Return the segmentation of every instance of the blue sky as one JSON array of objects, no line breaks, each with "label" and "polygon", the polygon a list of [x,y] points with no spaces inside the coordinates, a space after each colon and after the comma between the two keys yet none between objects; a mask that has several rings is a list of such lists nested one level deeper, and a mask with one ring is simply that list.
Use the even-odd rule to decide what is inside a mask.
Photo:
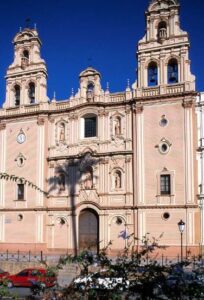
[{"label": "blue sky", "polygon": [[[57,99],[65,99],[70,96],[72,87],[77,92],[78,86],[78,74],[89,65],[91,65],[102,73],[102,84],[104,89],[106,86],[106,82],[110,82],[110,88],[111,92],[121,91],[125,89],[128,77],[131,83],[135,81],[136,57],[136,49],[138,40],[144,35],[145,29],[145,20],[144,13],[150,0],[99,0],[79,1],[61,0],[11,0],[1,2],[0,15],[0,103],[2,104],[5,98],[5,81],[4,77],[8,66],[13,61],[13,50],[12,39],[19,30],[19,26],[24,27],[26,18],[30,17],[32,27],[35,22],[43,44],[41,52],[43,57],[46,61],[48,70],[48,95],[51,99],[55,90]],[[200,91],[204,90],[204,41],[203,35],[204,25],[204,20],[202,12],[204,11],[204,0],[181,0],[181,28],[189,32],[191,43],[190,57],[192,62],[192,72],[197,76],[197,90]]]}]

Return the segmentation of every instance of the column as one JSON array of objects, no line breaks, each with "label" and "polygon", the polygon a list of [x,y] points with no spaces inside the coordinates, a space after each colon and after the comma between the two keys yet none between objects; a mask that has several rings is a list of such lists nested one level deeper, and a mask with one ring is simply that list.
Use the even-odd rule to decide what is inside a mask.
[{"label": "column", "polygon": [[200,158],[200,166],[199,164],[200,170],[200,180],[199,184],[200,188],[199,196],[201,215],[201,245],[204,245],[204,109],[202,100],[200,95],[199,103],[200,105],[199,109],[200,117],[199,119],[200,121],[199,127],[200,125],[200,133],[199,148],[200,154],[199,152]]},{"label": "column", "polygon": [[144,126],[143,122],[144,122],[143,112],[143,108],[142,106],[138,106],[137,108],[136,106],[135,113],[136,113],[134,119],[136,119],[134,123],[134,129],[133,138],[135,139],[134,146],[134,175],[134,179],[136,183],[135,185],[134,183],[134,197],[136,197],[136,205],[140,205],[145,203],[144,196],[144,139],[143,134]]},{"label": "column", "polygon": [[187,99],[189,100],[184,101],[183,105],[184,109],[184,137],[185,157],[185,202],[186,204],[193,203],[194,201],[194,174],[193,176],[194,169],[194,165],[193,161],[194,159],[193,146],[193,142],[192,115],[192,111],[193,99]]},{"label": "column", "polygon": [[[0,172],[3,173],[6,171],[6,124],[4,123],[0,123]],[[5,205],[5,180],[0,180],[0,207],[4,207]]]},{"label": "column", "polygon": [[[41,190],[45,191],[45,187],[44,183],[45,177],[45,124],[45,120],[43,117],[39,117],[37,122],[38,126],[37,128],[38,132],[37,151],[37,160],[38,164],[37,169],[37,185]],[[36,206],[43,206],[44,194],[41,192],[37,191],[36,204]]]},{"label": "column", "polygon": [[42,213],[38,213],[36,216],[36,242],[38,243],[42,243],[43,241],[43,215]]}]

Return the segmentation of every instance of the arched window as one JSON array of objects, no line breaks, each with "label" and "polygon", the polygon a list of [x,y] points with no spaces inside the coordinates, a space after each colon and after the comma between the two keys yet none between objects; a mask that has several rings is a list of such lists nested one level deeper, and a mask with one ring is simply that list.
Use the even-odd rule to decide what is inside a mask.
[{"label": "arched window", "polygon": [[89,84],[88,82],[87,89],[87,101],[93,100],[94,94],[94,85],[91,81]]},{"label": "arched window", "polygon": [[166,22],[162,21],[161,21],[158,26],[158,39],[161,43],[162,42],[167,38],[167,27]]},{"label": "arched window", "polygon": [[114,177],[114,187],[115,189],[119,189],[122,188],[122,175],[120,171],[118,169],[116,172],[115,170]]},{"label": "arched window", "polygon": [[29,51],[28,50],[24,50],[23,53],[23,57],[29,59]]},{"label": "arched window", "polygon": [[85,169],[84,174],[84,188],[87,189],[92,189],[93,187],[93,170],[91,166],[89,166]]},{"label": "arched window", "polygon": [[36,103],[35,102],[35,85],[32,81],[29,85],[28,95],[29,97],[30,104]]},{"label": "arched window", "polygon": [[84,138],[92,137],[96,137],[97,131],[97,119],[95,115],[89,114],[91,115],[86,115],[84,118]]},{"label": "arched window", "polygon": [[14,90],[14,96],[15,106],[19,106],[20,104],[20,86],[19,85],[15,85]]},{"label": "arched window", "polygon": [[29,51],[28,50],[24,50],[22,54],[21,65],[21,66],[23,69],[27,67],[29,63]]},{"label": "arched window", "polygon": [[158,68],[156,62],[151,62],[148,67],[148,86],[156,86],[158,83]]},{"label": "arched window", "polygon": [[59,189],[60,191],[64,191],[65,189],[65,174],[64,173],[60,173],[59,175],[59,179],[58,183],[59,185]]},{"label": "arched window", "polygon": [[178,82],[178,64],[177,60],[173,58],[174,59],[171,59],[168,63],[168,84],[173,84]]}]

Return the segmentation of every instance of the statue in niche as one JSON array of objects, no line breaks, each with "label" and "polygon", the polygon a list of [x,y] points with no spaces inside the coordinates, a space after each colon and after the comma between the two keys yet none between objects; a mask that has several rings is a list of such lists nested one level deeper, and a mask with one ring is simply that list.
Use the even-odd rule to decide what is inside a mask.
[{"label": "statue in niche", "polygon": [[92,189],[93,187],[93,172],[91,167],[89,168],[87,168],[84,174],[84,188],[87,189]]},{"label": "statue in niche", "polygon": [[116,136],[121,134],[121,123],[120,118],[117,117],[115,120],[115,129],[114,127],[115,131],[115,134]]},{"label": "statue in niche", "polygon": [[60,191],[64,191],[65,189],[65,176],[62,172],[59,176],[59,189]]},{"label": "statue in niche", "polygon": [[117,188],[121,188],[121,173],[118,171],[116,171],[115,174],[115,186],[116,190]]},{"label": "statue in niche", "polygon": [[65,126],[62,122],[59,127],[59,140],[60,142],[64,142],[65,140]]}]

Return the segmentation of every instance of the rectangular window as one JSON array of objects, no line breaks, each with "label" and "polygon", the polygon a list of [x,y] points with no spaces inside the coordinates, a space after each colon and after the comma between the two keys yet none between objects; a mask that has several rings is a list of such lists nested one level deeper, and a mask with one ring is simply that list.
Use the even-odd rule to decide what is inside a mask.
[{"label": "rectangular window", "polygon": [[85,138],[90,137],[95,137],[96,135],[96,117],[88,117],[90,118],[85,118],[85,129],[84,136]]},{"label": "rectangular window", "polygon": [[171,193],[171,179],[170,175],[161,175],[160,178],[160,189],[161,195],[170,195]]},{"label": "rectangular window", "polygon": [[17,187],[17,200],[24,200],[24,184],[18,184]]}]

